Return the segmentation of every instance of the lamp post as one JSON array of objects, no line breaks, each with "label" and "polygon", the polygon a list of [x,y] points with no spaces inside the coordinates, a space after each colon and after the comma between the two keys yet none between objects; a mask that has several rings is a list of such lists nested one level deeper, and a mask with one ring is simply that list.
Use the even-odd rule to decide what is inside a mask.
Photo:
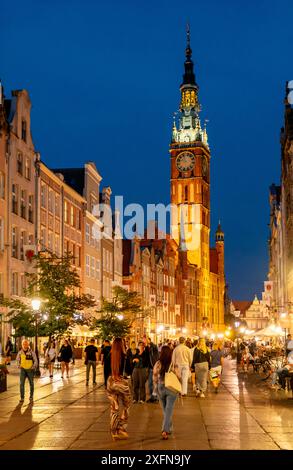
[{"label": "lamp post", "polygon": [[39,311],[41,303],[42,302],[38,299],[32,299],[31,303],[35,316],[35,352],[37,359],[37,367],[35,373],[35,374],[38,378],[41,374],[40,373],[39,362],[38,343],[38,334],[39,320],[38,315],[39,317]]}]

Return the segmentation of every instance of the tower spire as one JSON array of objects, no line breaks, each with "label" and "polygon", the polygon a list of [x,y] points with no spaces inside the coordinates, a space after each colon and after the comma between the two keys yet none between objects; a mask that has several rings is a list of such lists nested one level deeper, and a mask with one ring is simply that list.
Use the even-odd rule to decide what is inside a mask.
[{"label": "tower spire", "polygon": [[183,77],[183,82],[181,86],[186,85],[191,85],[196,86],[195,75],[193,70],[192,51],[190,43],[190,26],[188,22],[187,24],[186,31],[187,39],[185,52],[186,58],[184,65],[185,71]]}]

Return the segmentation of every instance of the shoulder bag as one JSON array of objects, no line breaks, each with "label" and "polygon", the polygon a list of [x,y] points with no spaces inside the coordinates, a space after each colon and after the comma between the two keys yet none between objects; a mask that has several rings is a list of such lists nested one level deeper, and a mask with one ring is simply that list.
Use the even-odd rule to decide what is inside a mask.
[{"label": "shoulder bag", "polygon": [[180,393],[182,392],[182,388],[181,383],[178,378],[177,376],[171,369],[172,363],[169,368],[168,372],[165,373],[165,387],[169,390],[174,393]]}]

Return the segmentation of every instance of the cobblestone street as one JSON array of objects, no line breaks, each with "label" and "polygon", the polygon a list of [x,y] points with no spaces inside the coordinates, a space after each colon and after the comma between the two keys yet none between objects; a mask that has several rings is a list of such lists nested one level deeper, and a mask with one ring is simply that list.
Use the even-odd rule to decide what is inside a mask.
[{"label": "cobblestone street", "polygon": [[293,406],[292,393],[270,391],[267,386],[251,373],[247,376],[235,371],[235,362],[227,359],[221,388],[217,396],[211,390],[205,399],[195,398],[193,391],[187,398],[177,400],[174,416],[174,433],[167,442],[160,439],[161,413],[160,406],[156,404],[132,404],[128,429],[130,438],[126,441],[113,442],[109,432],[109,407],[102,381],[101,367],[98,368],[98,385],[86,387],[84,366],[80,363],[71,368],[71,377],[62,381],[59,371],[55,374],[52,384],[48,377],[36,379],[35,402],[29,406],[27,398],[23,406],[18,405],[19,397],[17,371],[12,369],[9,379],[8,391],[0,394],[0,449],[14,450],[35,449],[110,449],[125,450],[132,449],[153,450],[164,449],[172,450],[203,449],[261,449],[266,450],[293,449]]}]

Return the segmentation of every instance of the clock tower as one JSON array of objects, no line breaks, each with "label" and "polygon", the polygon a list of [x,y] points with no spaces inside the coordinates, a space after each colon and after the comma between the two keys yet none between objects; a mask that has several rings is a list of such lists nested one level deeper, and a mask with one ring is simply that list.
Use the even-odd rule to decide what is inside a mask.
[{"label": "clock tower", "polygon": [[209,284],[209,269],[210,207],[210,153],[206,128],[201,126],[200,114],[201,110],[198,99],[198,92],[199,88],[196,82],[190,44],[190,33],[188,27],[187,34],[186,59],[184,65],[183,81],[180,87],[181,98],[178,123],[174,120],[170,149],[171,159],[171,230],[172,238],[176,240],[181,250],[187,252],[187,261],[201,270],[203,283]]}]

